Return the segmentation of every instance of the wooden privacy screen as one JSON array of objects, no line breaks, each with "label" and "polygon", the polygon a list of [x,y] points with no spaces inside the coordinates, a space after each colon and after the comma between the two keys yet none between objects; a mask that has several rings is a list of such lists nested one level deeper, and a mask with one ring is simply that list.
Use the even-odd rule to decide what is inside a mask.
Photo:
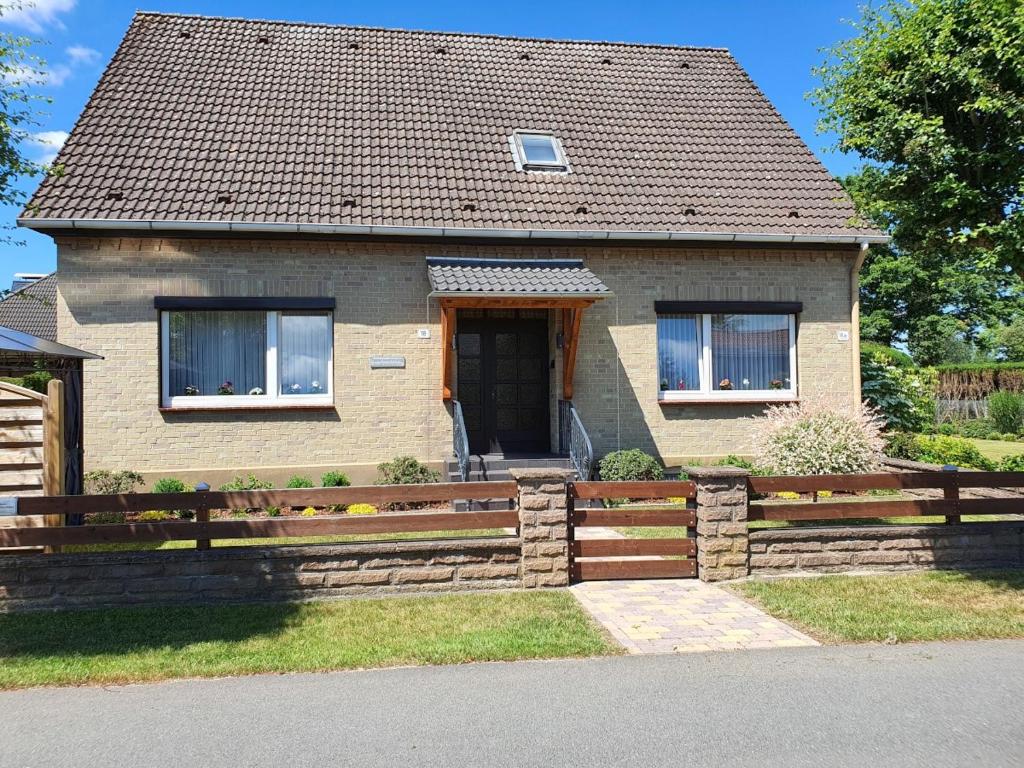
[{"label": "wooden privacy screen", "polygon": [[[51,380],[46,395],[6,382],[0,382],[0,497],[50,496],[64,494],[64,463],[63,424],[64,402],[62,381]],[[64,518],[56,515],[37,517],[1,515],[0,530],[44,525],[49,526],[60,526]],[[0,540],[0,547],[6,546]]]},{"label": "wooden privacy screen", "polygon": [[[696,492],[694,483],[681,481],[651,481],[647,482],[579,482],[570,484],[569,503],[569,541],[572,579],[576,581],[649,578],[683,578],[696,577],[695,512],[684,505],[633,506],[604,509],[576,509],[574,501],[578,499],[666,499],[673,498],[694,499]],[[681,527],[686,529],[686,537],[656,538],[576,539],[575,529],[588,526],[615,527]],[[637,557],[657,559],[624,559]]]},{"label": "wooden privacy screen", "polygon": [[941,499],[906,499],[881,497],[875,500],[849,500],[812,503],[808,501],[787,503],[754,501],[749,505],[748,520],[821,520],[861,518],[865,519],[910,516],[945,516],[948,523],[958,523],[962,514],[1024,514],[1024,498],[1001,498],[961,499],[960,490],[966,488],[1024,488],[1024,472],[937,471],[933,472],[792,476],[749,477],[747,483],[750,494],[765,494],[785,491],[811,493],[820,491],[849,492],[869,490],[938,489],[944,491]]},{"label": "wooden privacy screen", "polygon": [[19,499],[19,517],[46,516],[103,512],[137,512],[158,509],[190,509],[196,511],[196,520],[53,527],[10,528],[0,531],[0,546],[48,546],[183,540],[195,540],[198,549],[209,549],[211,540],[230,538],[261,538],[463,530],[518,527],[518,512],[513,510],[459,512],[435,511],[369,515],[339,515],[304,518],[282,518],[209,520],[210,510],[215,509],[349,505],[362,502],[382,505],[396,503],[513,498],[517,495],[517,485],[512,481],[272,490],[229,492],[33,497]]}]

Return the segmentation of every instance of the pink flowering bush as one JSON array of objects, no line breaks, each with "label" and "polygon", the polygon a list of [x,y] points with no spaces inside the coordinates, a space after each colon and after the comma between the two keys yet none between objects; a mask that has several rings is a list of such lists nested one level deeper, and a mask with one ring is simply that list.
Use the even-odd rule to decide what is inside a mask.
[{"label": "pink flowering bush", "polygon": [[856,409],[847,401],[827,396],[813,396],[802,399],[800,403],[768,407],[763,416],[752,418],[755,467],[782,475],[796,475],[862,473],[874,470],[883,451],[881,432],[883,419],[874,408],[865,403]]}]

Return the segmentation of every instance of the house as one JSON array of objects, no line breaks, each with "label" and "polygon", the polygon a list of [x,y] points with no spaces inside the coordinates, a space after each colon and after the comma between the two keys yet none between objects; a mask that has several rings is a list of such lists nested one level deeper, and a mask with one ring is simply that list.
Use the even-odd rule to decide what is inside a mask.
[{"label": "house", "polygon": [[104,357],[85,363],[85,458],[88,468],[120,468],[213,481],[249,470],[271,479],[343,468],[355,481],[372,480],[377,463],[406,453],[439,467],[466,443],[473,454],[537,457],[590,442],[596,455],[634,446],[655,454],[667,465],[743,451],[748,442],[746,417],[816,391],[858,395],[857,272],[869,245],[887,238],[859,220],[850,200],[726,50],[719,49],[533,39],[138,13],[58,158],[65,172],[45,179],[18,223],[52,236],[58,245],[58,338]]},{"label": "house", "polygon": [[56,273],[44,275],[17,273],[13,282],[11,292],[0,300],[0,326],[8,328],[52,341],[57,341],[57,290]]}]

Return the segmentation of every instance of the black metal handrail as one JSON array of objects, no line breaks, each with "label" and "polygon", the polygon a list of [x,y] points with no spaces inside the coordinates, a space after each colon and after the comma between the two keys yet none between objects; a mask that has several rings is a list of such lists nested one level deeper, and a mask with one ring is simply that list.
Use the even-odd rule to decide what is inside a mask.
[{"label": "black metal handrail", "polygon": [[453,451],[458,465],[461,478],[463,482],[468,481],[469,473],[470,453],[468,437],[461,405],[458,401],[452,400],[453,422]]},{"label": "black metal handrail", "polygon": [[580,481],[589,481],[593,472],[594,454],[592,443],[572,402],[567,400],[559,400],[559,442],[560,452],[564,455],[568,455]]}]

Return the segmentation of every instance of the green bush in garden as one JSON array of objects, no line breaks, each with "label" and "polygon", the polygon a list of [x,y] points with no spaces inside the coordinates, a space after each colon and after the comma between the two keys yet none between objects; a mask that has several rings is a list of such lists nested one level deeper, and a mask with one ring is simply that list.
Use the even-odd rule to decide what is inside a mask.
[{"label": "green bush in garden", "polygon": [[[222,485],[219,490],[224,491],[242,491],[261,490],[273,488],[273,483],[267,481],[259,480],[254,474],[250,474],[246,477],[236,476],[230,481]],[[255,508],[235,508],[230,511],[236,517],[257,511]]]},{"label": "green bush in garden", "polygon": [[22,377],[24,387],[46,395],[48,382],[54,378],[49,372],[43,371],[34,371],[26,374]]},{"label": "green bush in garden", "polygon": [[286,487],[290,489],[313,488],[314,486],[314,482],[310,477],[295,475],[290,478],[287,482]]},{"label": "green bush in garden", "polygon": [[956,424],[956,432],[964,437],[978,439],[987,439],[990,433],[994,432],[994,427],[991,421],[984,419],[973,419]]},{"label": "green bush in garden", "polygon": [[988,404],[989,418],[998,432],[1003,433],[1017,433],[1024,424],[1024,396],[1014,392],[1002,391],[990,394],[987,399]]},{"label": "green bush in garden", "polygon": [[960,467],[984,470],[995,470],[995,463],[982,455],[976,445],[968,440],[956,437],[919,435],[914,438],[919,452],[914,459],[922,462],[943,465],[950,464]]},{"label": "green bush in garden", "polygon": [[663,470],[657,459],[639,449],[631,449],[612,452],[604,456],[601,460],[599,466],[600,478],[605,481],[641,481],[662,480],[664,476]]},{"label": "green bush in garden", "polygon": [[[152,493],[183,493],[190,492],[194,490],[181,480],[173,477],[169,477],[159,479],[154,483]],[[189,509],[181,509],[179,510],[165,510],[164,514],[176,514],[182,519],[192,519],[194,516],[194,511]]]},{"label": "green bush in garden", "polygon": [[102,469],[91,471],[85,474],[83,479],[86,494],[98,495],[134,493],[144,482],[140,473],[130,470],[111,471]]},{"label": "green bush in garden", "polygon": [[921,452],[916,440],[916,435],[904,432],[888,432],[883,435],[884,445],[884,454],[890,458],[914,461],[918,460]]},{"label": "green bush in garden", "polygon": [[862,341],[860,348],[862,355],[869,355],[882,358],[886,363],[894,365],[901,368],[915,368],[916,366],[912,357],[906,353],[887,345],[875,342],[866,341]]},{"label": "green bush in garden", "polygon": [[1017,454],[1005,456],[999,461],[998,469],[1002,471],[1024,472],[1024,454]]},{"label": "green bush in garden", "polygon": [[892,362],[884,355],[869,351],[861,354],[862,397],[882,415],[887,429],[906,431],[922,431],[932,426],[935,418],[935,375],[933,370],[902,367]]},{"label": "green bush in garden", "polygon": [[440,482],[440,473],[431,469],[413,457],[407,456],[400,456],[389,462],[384,462],[378,465],[379,478],[377,484],[385,485],[402,484],[422,484]]},{"label": "green bush in garden", "polygon": [[[322,487],[347,487],[351,485],[350,480],[347,475],[339,471],[328,471],[322,475],[321,482]],[[313,487],[311,486],[295,486],[298,487]]]}]

